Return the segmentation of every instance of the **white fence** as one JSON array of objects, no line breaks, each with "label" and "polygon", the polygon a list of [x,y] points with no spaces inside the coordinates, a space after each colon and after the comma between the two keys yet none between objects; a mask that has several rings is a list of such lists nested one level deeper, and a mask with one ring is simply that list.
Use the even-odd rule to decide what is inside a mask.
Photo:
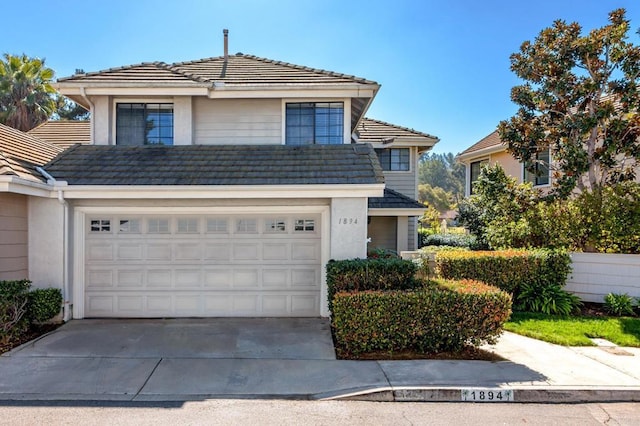
[{"label": "white fence", "polygon": [[565,289],[577,295],[584,301],[602,303],[604,296],[609,293],[624,294],[634,297],[640,297],[640,255],[589,253],[571,253],[572,265],[572,271],[567,282]]}]

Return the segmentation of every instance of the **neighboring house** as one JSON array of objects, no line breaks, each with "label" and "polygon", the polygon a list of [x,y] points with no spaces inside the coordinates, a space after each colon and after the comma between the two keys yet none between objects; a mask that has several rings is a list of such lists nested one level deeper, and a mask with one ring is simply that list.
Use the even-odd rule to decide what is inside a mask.
[{"label": "neighboring house", "polygon": [[475,182],[480,174],[481,167],[486,164],[493,165],[498,164],[505,170],[506,174],[516,178],[518,183],[527,182],[531,182],[534,186],[545,190],[550,188],[552,180],[549,167],[550,158],[548,149],[545,153],[538,153],[535,173],[529,172],[523,163],[520,162],[507,151],[507,147],[500,138],[497,131],[494,131],[459,154],[456,158],[466,166],[465,181],[465,195],[468,196],[472,193],[473,182]]},{"label": "neighboring house", "polygon": [[[415,199],[415,170],[419,153],[427,150],[438,140],[433,136],[363,118],[380,85],[362,78],[245,55],[224,56],[174,64],[148,63],[65,77],[56,83],[59,91],[91,111],[90,144],[73,146],[42,167],[48,183],[37,183],[44,190],[29,199],[29,258],[28,275],[35,284],[62,287],[66,303],[72,306],[73,317],[292,316],[328,316],[325,264],[331,259],[366,257],[367,240],[401,250],[415,247],[415,217],[423,213]],[[383,228],[378,221],[385,220],[394,234]]]},{"label": "neighboring house", "polygon": [[[30,220],[33,203],[37,204],[36,198],[50,196],[51,190],[46,184],[46,179],[36,170],[37,166],[47,163],[62,151],[62,149],[18,130],[0,124],[0,280],[17,280],[27,278],[30,264],[28,247],[36,243],[37,233],[42,227],[47,228],[47,219],[33,226]],[[53,250],[37,260],[45,268],[53,263],[63,263],[62,250],[57,252]]]},{"label": "neighboring house", "polygon": [[58,146],[62,148],[66,149],[76,144],[91,144],[91,137],[90,133],[91,125],[89,120],[51,120],[45,122],[26,133]]}]

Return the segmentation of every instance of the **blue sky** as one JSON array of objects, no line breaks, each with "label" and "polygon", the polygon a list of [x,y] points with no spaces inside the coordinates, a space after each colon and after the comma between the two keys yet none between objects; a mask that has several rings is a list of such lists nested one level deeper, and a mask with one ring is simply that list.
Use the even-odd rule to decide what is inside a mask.
[{"label": "blue sky", "polygon": [[632,41],[639,43],[636,31],[640,26],[640,0],[539,0],[528,2],[513,0],[416,0],[412,1],[286,0],[257,1],[241,0],[159,0],[58,1],[8,1],[3,7],[3,35],[0,39],[0,53],[24,54],[45,58],[58,77],[71,75],[76,68],[92,71],[147,61],[177,62],[221,55],[223,51],[222,28],[230,29],[229,50],[355,75],[377,81],[382,86],[367,116],[436,135],[442,140],[433,151],[458,153],[494,130],[500,120],[509,118],[516,110],[509,98],[510,89],[519,82],[509,69],[509,55],[517,51],[522,41],[533,40],[540,30],[551,25],[554,20],[578,21],[586,31],[606,24],[608,12],[619,7],[625,7],[634,31]]}]

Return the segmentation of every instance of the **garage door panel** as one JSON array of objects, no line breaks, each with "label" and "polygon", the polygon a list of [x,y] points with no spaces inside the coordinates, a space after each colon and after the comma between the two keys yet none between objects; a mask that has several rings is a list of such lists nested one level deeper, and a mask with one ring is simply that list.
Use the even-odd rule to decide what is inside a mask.
[{"label": "garage door panel", "polygon": [[233,243],[233,260],[248,260],[255,261],[259,260],[260,256],[260,250],[259,243],[254,242],[250,243]]},{"label": "garage door panel", "polygon": [[231,316],[318,316],[320,311],[321,250],[318,216],[310,215],[316,227],[310,232],[293,229],[295,223],[307,215],[241,216],[136,216],[136,228],[112,226],[123,222],[130,223],[133,219],[123,215],[100,218],[100,224],[111,221],[112,227],[96,226],[86,231],[85,254],[85,317]]},{"label": "garage door panel", "polygon": [[290,287],[289,279],[290,275],[289,269],[263,269],[263,288],[268,289],[285,289]]},{"label": "garage door panel", "polygon": [[170,261],[172,256],[171,255],[172,251],[170,242],[157,242],[153,243],[148,243],[147,246],[147,256],[146,256],[148,260],[159,260]]},{"label": "garage door panel", "polygon": [[175,253],[175,260],[200,260],[202,251],[202,246],[198,243],[178,243],[174,245]]},{"label": "garage door panel", "polygon": [[117,260],[121,261],[136,260],[143,260],[143,248],[145,246],[141,243],[119,243],[117,246]]},{"label": "garage door panel", "polygon": [[144,307],[142,295],[118,295],[116,300],[118,311],[123,313],[128,312],[136,313],[138,312],[142,312]]},{"label": "garage door panel", "polygon": [[319,288],[319,271],[315,269],[291,269],[292,281],[292,288]]},{"label": "garage door panel", "polygon": [[147,288],[152,289],[156,288],[160,289],[165,288],[171,288],[173,280],[172,279],[172,271],[169,269],[153,269],[149,268],[147,272]]},{"label": "garage door panel", "polygon": [[93,242],[88,245],[87,250],[87,259],[90,261],[112,261],[114,257],[113,254],[114,246],[112,243],[98,242]]},{"label": "garage door panel", "polygon": [[319,258],[319,242],[293,242],[292,245],[292,250],[291,259],[294,260],[305,260],[303,261],[315,260]]},{"label": "garage door panel", "polygon": [[116,287],[123,288],[139,288],[144,286],[144,270],[136,269],[122,269],[117,271],[116,278],[117,276]]},{"label": "garage door panel", "polygon": [[231,257],[229,242],[223,243],[209,243],[205,244],[204,253],[204,260],[209,261],[229,261]]},{"label": "garage door panel", "polygon": [[87,279],[85,283],[85,287],[90,288],[110,288],[114,286],[113,273],[115,271],[109,270],[88,270],[87,273]]},{"label": "garage door panel", "polygon": [[234,269],[233,272],[233,289],[255,289],[259,288],[259,271],[256,269]]},{"label": "garage door panel", "polygon": [[172,296],[147,296],[146,301],[147,312],[151,313],[156,312],[160,315],[175,311],[174,310],[172,304]]},{"label": "garage door panel", "polygon": [[174,282],[177,289],[184,288],[200,288],[202,281],[200,268],[194,268],[192,269],[176,269]]},{"label": "garage door panel", "polygon": [[271,242],[267,243],[263,243],[263,260],[276,260],[285,261],[289,260],[289,244],[285,242]]}]

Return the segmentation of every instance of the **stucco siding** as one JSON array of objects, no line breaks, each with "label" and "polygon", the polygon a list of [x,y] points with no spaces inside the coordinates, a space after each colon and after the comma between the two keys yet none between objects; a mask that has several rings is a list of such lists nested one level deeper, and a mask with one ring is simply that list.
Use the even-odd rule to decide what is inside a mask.
[{"label": "stucco siding", "polygon": [[29,277],[35,288],[42,288],[53,287],[62,289],[64,280],[64,234],[63,215],[64,209],[61,203],[56,199],[31,197],[28,210],[30,228],[29,237]]},{"label": "stucco siding", "polygon": [[523,173],[522,164],[506,151],[502,151],[491,155],[490,162],[493,165],[497,164],[501,165],[507,175],[516,178],[517,182],[520,183],[522,182]]},{"label": "stucco siding", "polygon": [[280,99],[214,100],[203,98],[195,98],[193,106],[194,138],[195,144],[209,144],[213,145],[222,144],[282,144],[282,108]]},{"label": "stucco siding", "polygon": [[11,280],[24,279],[28,278],[28,201],[26,196],[6,193],[0,194],[0,280]]}]

